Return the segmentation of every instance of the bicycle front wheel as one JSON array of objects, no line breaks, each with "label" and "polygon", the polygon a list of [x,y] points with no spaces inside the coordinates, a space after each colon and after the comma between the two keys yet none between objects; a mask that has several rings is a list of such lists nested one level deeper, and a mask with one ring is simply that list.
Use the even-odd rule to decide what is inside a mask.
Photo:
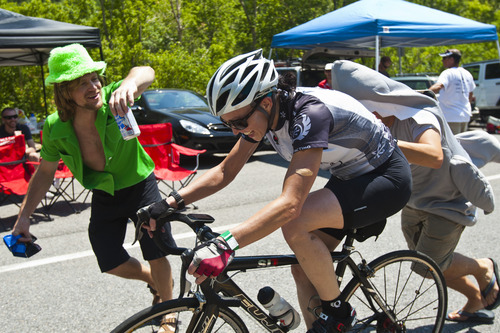
[{"label": "bicycle front wheel", "polygon": [[[113,330],[112,333],[139,332],[158,332],[161,324],[168,317],[171,322],[175,322],[176,327],[175,332],[192,332],[188,327],[196,318],[200,318],[203,310],[200,313],[199,301],[194,298],[185,298],[181,299],[176,299],[164,302],[147,308],[130,317]],[[219,313],[212,330],[206,332],[235,333],[249,333],[244,323],[241,319],[235,312],[228,308],[220,308]]]},{"label": "bicycle front wheel", "polygon": [[[356,309],[358,322],[353,329],[354,332],[441,332],[444,323],[447,306],[447,292],[444,278],[437,264],[429,257],[419,252],[408,250],[390,252],[378,258],[368,265],[367,277],[372,285],[373,290],[362,285],[358,278],[353,278],[344,289],[343,294],[345,298]],[[391,320],[391,315],[396,321]]]}]

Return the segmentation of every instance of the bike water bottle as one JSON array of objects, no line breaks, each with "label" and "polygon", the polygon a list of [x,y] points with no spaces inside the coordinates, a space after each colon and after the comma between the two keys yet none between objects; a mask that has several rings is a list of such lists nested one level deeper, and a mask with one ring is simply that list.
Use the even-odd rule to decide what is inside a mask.
[{"label": "bike water bottle", "polygon": [[279,322],[281,326],[292,330],[298,327],[300,323],[300,317],[297,311],[284,299],[280,296],[278,292],[274,291],[271,287],[267,286],[260,289],[257,297],[260,303],[269,311],[269,315],[274,318]]}]

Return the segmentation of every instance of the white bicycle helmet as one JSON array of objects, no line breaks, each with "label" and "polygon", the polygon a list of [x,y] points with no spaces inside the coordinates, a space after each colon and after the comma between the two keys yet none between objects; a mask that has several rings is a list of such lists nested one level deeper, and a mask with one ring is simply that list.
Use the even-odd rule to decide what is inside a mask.
[{"label": "white bicycle helmet", "polygon": [[235,57],[225,62],[215,73],[212,77],[207,87],[207,96],[209,107],[213,115],[220,116],[251,104],[255,100],[270,92],[278,83],[278,74],[274,66],[273,61],[262,57],[262,48],[255,51]]}]

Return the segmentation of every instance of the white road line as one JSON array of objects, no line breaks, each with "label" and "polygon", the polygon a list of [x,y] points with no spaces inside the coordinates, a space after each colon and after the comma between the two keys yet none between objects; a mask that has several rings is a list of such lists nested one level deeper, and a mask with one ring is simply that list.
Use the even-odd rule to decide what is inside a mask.
[{"label": "white road line", "polygon": [[[19,270],[60,262],[77,259],[85,257],[92,256],[93,252],[90,250],[87,251],[79,252],[71,254],[63,255],[37,260],[29,261],[18,264],[7,265],[0,267],[0,273]],[[193,232],[185,233],[174,235],[174,239],[177,240],[184,239],[189,237],[193,237]],[[214,231],[226,230],[238,224],[234,224],[221,227],[217,228],[213,228]],[[493,180],[500,179],[500,174],[489,176],[485,178],[490,181]],[[133,248],[139,246],[136,243],[133,247],[131,243],[123,245],[127,249]]]},{"label": "white road line", "polygon": [[[93,251],[89,250],[75,253],[57,256],[36,260],[32,260],[17,264],[8,265],[0,267],[0,273],[6,273],[4,272],[15,271],[35,267],[50,264],[71,260],[73,260],[94,255]],[[174,239],[177,240],[194,237],[194,232],[187,232],[174,235]],[[218,232],[222,230],[226,230],[238,224],[233,224],[231,225],[227,225],[215,228],[216,227],[212,228],[213,231]],[[124,244],[125,249],[129,249],[134,248],[140,245],[137,243],[133,245],[130,243],[126,243],[128,244]]]},{"label": "white road line", "polygon": [[496,174],[498,175],[487,176],[486,179],[489,180],[493,180],[500,179],[500,174]]}]

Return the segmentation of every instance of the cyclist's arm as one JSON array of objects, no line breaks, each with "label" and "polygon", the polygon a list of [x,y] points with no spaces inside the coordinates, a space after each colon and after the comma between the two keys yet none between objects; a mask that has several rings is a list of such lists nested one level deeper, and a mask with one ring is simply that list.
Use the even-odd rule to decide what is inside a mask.
[{"label": "cyclist's arm", "polygon": [[415,142],[410,142],[399,140],[397,144],[409,162],[416,165],[437,169],[441,167],[443,160],[443,153],[441,143],[441,138],[440,134],[435,128],[425,130],[422,134],[418,136]]},{"label": "cyclist's arm", "polygon": [[238,225],[230,230],[232,234],[239,244],[240,248],[250,244],[270,234],[285,224],[299,216],[303,205],[313,185],[318,173],[322,155],[322,148],[315,148],[297,152],[293,156],[285,177],[282,192],[279,197],[268,204],[245,222]]},{"label": "cyclist's arm", "polygon": [[[257,148],[258,143],[252,143],[244,139],[240,138],[225,159],[218,165],[212,168],[198,178],[187,186],[178,191],[183,200],[185,205],[187,205],[215,193],[229,184],[236,176]],[[149,235],[152,236],[152,231],[156,230],[156,221],[152,215],[148,224],[143,227],[148,230]],[[174,197],[169,196],[166,201],[170,207],[179,208]],[[160,209],[166,209],[164,207]]]},{"label": "cyclist's arm", "polygon": [[30,222],[29,218],[45,195],[49,189],[53,181],[55,172],[58,166],[58,161],[54,162],[50,162],[42,159],[39,164],[35,173],[30,180],[28,190],[21,206],[17,220],[14,226],[12,234],[15,235],[23,234],[25,237],[20,238],[20,241],[25,242],[30,241],[31,237],[29,232]]},{"label": "cyclist's arm", "polygon": [[[286,175],[281,195],[279,197],[268,204],[249,219],[230,230],[231,233],[238,243],[240,249],[270,234],[288,222],[299,216],[303,205],[317,176],[322,155],[322,148],[316,148],[301,151],[294,154]],[[226,257],[233,252],[228,250],[217,253],[212,252],[208,257],[202,258],[202,262],[206,259],[203,270],[210,266],[209,270],[214,270],[217,266],[214,262],[227,266],[228,261]],[[192,262],[187,272],[194,275],[197,284],[202,283],[208,276],[204,273],[197,271],[198,266]]]},{"label": "cyclist's arm", "polygon": [[[212,168],[196,179],[186,187],[180,190],[179,193],[182,197],[186,205],[206,197],[217,192],[232,182],[236,176],[241,170],[245,164],[255,151],[259,143],[252,143],[242,138],[240,138],[225,159],[218,165]],[[166,201],[173,207],[177,207],[174,198],[170,197]]]}]

